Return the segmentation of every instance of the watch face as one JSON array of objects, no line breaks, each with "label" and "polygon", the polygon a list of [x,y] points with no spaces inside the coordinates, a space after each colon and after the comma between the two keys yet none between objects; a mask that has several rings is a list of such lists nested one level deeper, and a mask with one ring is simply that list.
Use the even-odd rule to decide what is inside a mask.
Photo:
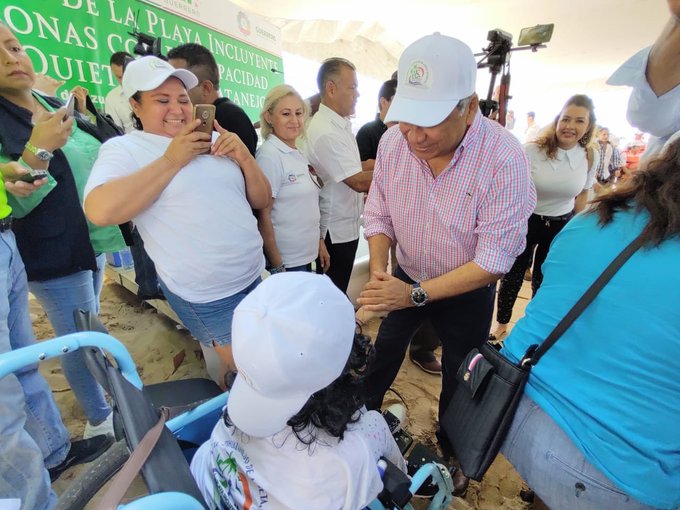
[{"label": "watch face", "polygon": [[428,298],[426,291],[420,287],[414,287],[411,293],[411,298],[413,302],[416,306],[425,304]]},{"label": "watch face", "polygon": [[51,159],[52,158],[52,154],[51,153],[47,151],[42,149],[38,149],[35,153],[35,156],[39,159],[43,161],[47,161]]}]

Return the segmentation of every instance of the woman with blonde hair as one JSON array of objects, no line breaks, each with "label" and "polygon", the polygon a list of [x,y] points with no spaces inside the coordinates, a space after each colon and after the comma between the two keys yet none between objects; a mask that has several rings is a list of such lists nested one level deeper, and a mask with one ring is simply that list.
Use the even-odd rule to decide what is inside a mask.
[{"label": "woman with blonde hair", "polygon": [[551,242],[573,216],[584,209],[588,200],[588,194],[594,183],[597,164],[597,153],[591,145],[596,122],[593,102],[587,95],[574,95],[569,99],[553,122],[541,132],[536,140],[525,145],[531,164],[532,179],[536,188],[537,202],[534,213],[529,217],[525,251],[519,255],[510,271],[502,278],[498,294],[497,313],[497,327],[489,337],[492,341],[499,340],[505,336],[513,307],[522,284],[524,274],[535,248],[534,266],[532,277],[532,295],[536,294],[542,282],[543,276],[541,267],[546,258]]},{"label": "woman with blonde hair", "polygon": [[275,87],[267,94],[260,116],[261,133],[264,143],[257,151],[256,159],[271,184],[273,199],[269,206],[259,211],[258,226],[264,242],[264,248],[269,270],[272,274],[285,271],[311,271],[313,262],[318,256],[322,270],[326,271],[330,265],[330,257],[323,241],[325,230],[319,207],[319,194],[323,184],[306,158],[297,148],[297,140],[304,132],[305,121],[309,116],[309,107],[293,87],[284,84]]}]

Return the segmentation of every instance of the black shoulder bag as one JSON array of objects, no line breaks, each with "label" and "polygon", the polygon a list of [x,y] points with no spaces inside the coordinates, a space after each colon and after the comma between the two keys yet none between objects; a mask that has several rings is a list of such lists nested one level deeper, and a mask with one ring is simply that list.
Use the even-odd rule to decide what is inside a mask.
[{"label": "black shoulder bag", "polygon": [[476,480],[481,480],[498,453],[510,427],[530,373],[531,369],[573,323],[619,269],[642,246],[642,234],[634,240],[614,259],[540,345],[531,345],[518,365],[511,362],[491,345],[487,343],[470,351],[456,373],[458,385],[444,415],[441,425],[448,439],[465,475]]}]

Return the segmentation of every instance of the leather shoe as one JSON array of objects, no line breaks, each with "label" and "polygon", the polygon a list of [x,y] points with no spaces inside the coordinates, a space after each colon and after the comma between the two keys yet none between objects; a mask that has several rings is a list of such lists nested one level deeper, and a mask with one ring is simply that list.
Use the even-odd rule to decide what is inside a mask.
[{"label": "leather shoe", "polygon": [[410,359],[414,364],[427,373],[435,375],[441,375],[442,371],[441,362],[436,357],[432,351],[418,351],[410,354]]},{"label": "leather shoe", "polygon": [[111,436],[102,434],[86,439],[71,442],[71,446],[65,460],[60,464],[54,467],[48,469],[51,482],[53,482],[59,478],[63,472],[73,466],[84,463],[91,462],[102,454],[115,442]]}]

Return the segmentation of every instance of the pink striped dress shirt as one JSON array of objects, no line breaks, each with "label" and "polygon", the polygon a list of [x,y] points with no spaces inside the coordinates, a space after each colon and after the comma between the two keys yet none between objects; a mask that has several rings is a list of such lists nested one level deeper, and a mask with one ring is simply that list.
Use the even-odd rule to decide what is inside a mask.
[{"label": "pink striped dress shirt", "polygon": [[382,233],[397,243],[397,258],[400,266],[414,281],[423,281],[437,277],[472,261],[491,274],[503,274],[509,271],[515,259],[524,249],[528,218],[536,205],[536,194],[530,175],[530,164],[523,148],[517,139],[496,122],[488,120],[478,113],[445,170],[435,179],[426,161],[417,158],[411,151],[398,126],[389,129],[380,141],[373,179],[364,212],[365,233],[366,239]]}]

